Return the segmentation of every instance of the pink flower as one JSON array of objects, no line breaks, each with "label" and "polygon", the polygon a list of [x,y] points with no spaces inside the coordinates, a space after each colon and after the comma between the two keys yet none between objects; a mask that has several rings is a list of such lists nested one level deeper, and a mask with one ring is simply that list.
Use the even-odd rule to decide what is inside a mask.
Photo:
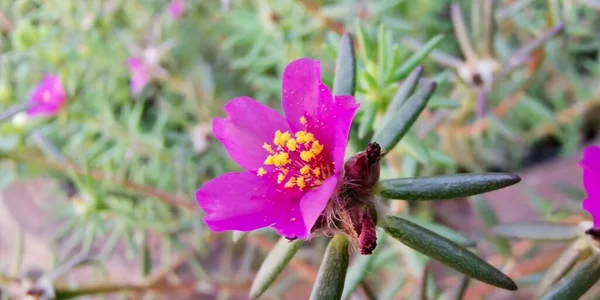
[{"label": "pink flower", "polygon": [[583,183],[588,196],[583,203],[583,208],[591,214],[593,218],[595,228],[600,228],[600,147],[593,145],[586,148],[583,153],[583,158],[579,165],[583,168]]},{"label": "pink flower", "polygon": [[51,116],[57,114],[66,102],[66,94],[60,78],[54,75],[49,74],[44,76],[41,82],[35,88],[32,92],[29,99],[29,107],[26,111],[27,115],[32,116]]},{"label": "pink flower", "polygon": [[206,214],[204,220],[208,227],[215,231],[233,230],[246,231],[271,226],[281,235],[291,239],[308,237],[313,226],[338,188],[344,168],[344,158],[350,126],[358,105],[352,96],[332,96],[331,92],[321,81],[320,62],[306,58],[302,58],[292,62],[284,69],[282,81],[282,106],[285,117],[281,116],[278,112],[248,97],[235,98],[223,107],[228,117],[213,120],[213,134],[225,147],[230,155],[245,171],[224,174],[204,184],[196,193],[196,199]]},{"label": "pink flower", "polygon": [[134,94],[139,94],[148,83],[151,79],[151,75],[149,69],[145,65],[141,59],[137,57],[131,57],[127,60],[127,64],[131,77],[131,81],[130,85],[131,89]]},{"label": "pink flower", "polygon": [[185,0],[171,0],[171,1],[168,8],[170,16],[174,19],[178,19],[184,14],[185,10]]}]

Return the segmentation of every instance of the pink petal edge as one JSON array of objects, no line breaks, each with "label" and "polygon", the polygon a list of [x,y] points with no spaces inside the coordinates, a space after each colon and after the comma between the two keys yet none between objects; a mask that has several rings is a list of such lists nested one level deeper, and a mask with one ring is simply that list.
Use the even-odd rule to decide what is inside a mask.
[{"label": "pink petal edge", "polygon": [[269,226],[275,223],[280,214],[281,199],[286,196],[273,187],[272,180],[275,179],[268,176],[259,177],[250,172],[230,172],[222,175],[204,184],[196,193],[196,200],[206,214],[204,221],[211,230],[218,232],[228,230],[248,231]]},{"label": "pink petal edge", "polygon": [[312,228],[323,211],[336,189],[339,179],[337,176],[332,176],[324,181],[321,186],[308,192],[298,201],[288,202],[290,206],[285,208],[281,208],[281,214],[280,218],[273,226],[280,235],[290,238],[306,239],[310,234]]},{"label": "pink petal edge", "polygon": [[227,150],[232,159],[242,167],[247,170],[255,171],[262,167],[268,170],[272,169],[263,164],[269,153],[262,148],[263,142],[271,143],[274,137],[274,133],[278,130],[284,131],[289,130],[285,119],[275,110],[248,97],[239,97],[232,100],[223,107],[228,117],[224,119],[217,118],[213,119],[213,134],[223,145]]}]

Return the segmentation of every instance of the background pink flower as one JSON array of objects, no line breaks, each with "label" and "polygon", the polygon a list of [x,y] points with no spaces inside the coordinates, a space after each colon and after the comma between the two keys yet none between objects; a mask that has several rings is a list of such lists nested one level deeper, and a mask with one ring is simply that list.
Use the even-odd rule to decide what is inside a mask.
[{"label": "background pink flower", "polygon": [[271,226],[280,234],[289,238],[306,238],[331,197],[335,193],[340,179],[350,126],[358,106],[352,96],[332,96],[331,92],[321,81],[320,62],[304,58],[290,63],[284,71],[282,81],[282,105],[285,117],[281,116],[278,112],[247,97],[234,98],[224,108],[227,118],[213,120],[213,130],[215,137],[225,146],[230,156],[246,171],[234,173],[227,173],[208,182],[197,192],[196,197],[199,204],[206,213],[204,220],[209,228],[215,231],[231,230],[246,231]]},{"label": "background pink flower", "polygon": [[185,12],[185,0],[171,0],[171,1],[168,8],[170,16],[174,19],[179,19]]},{"label": "background pink flower", "polygon": [[586,148],[583,153],[583,158],[579,165],[583,168],[583,183],[588,196],[583,203],[583,208],[591,214],[593,218],[595,228],[600,228],[600,146],[592,145]]},{"label": "background pink flower", "polygon": [[41,82],[35,88],[32,92],[29,99],[29,107],[26,111],[27,115],[32,116],[51,116],[57,114],[66,102],[66,94],[60,78],[55,75],[49,74],[44,76]]},{"label": "background pink flower", "polygon": [[131,77],[131,81],[130,85],[131,89],[134,94],[139,94],[149,82],[151,78],[151,75],[148,69],[140,58],[136,57],[130,57],[127,62],[127,64]]}]

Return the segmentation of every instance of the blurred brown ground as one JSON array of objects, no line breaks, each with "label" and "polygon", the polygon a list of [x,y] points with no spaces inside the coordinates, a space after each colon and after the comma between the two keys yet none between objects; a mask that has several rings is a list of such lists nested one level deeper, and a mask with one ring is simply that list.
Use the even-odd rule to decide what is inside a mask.
[{"label": "blurred brown ground", "polygon": [[[48,180],[42,179],[15,182],[2,193],[0,215],[0,271],[10,270],[10,264],[15,258],[14,253],[20,227],[25,231],[25,246],[24,267],[34,266],[44,269],[51,269],[51,233],[57,229],[57,223],[42,207],[57,201],[51,194],[55,186]],[[556,190],[558,183],[581,187],[581,171],[577,164],[581,156],[577,155],[563,158],[531,168],[519,174],[523,179],[521,184],[484,195],[496,210],[501,222],[507,222],[535,220],[540,218],[527,202],[523,185],[529,185],[543,197],[557,204],[565,202],[565,196]],[[436,203],[436,210],[438,217],[442,222],[459,229],[473,238],[483,231],[483,225],[473,213],[465,200],[455,200]],[[133,262],[127,261],[123,255],[113,255],[112,259],[107,262],[110,281],[124,283],[138,283],[140,279],[132,269],[138,269]],[[307,299],[310,292],[310,283],[296,285],[288,294],[287,299]],[[524,290],[517,293],[498,292],[494,293],[494,299],[533,299],[530,292]],[[84,280],[91,278],[84,271],[68,277],[72,279]],[[193,299],[210,299],[213,297],[196,295]],[[245,299],[241,294],[234,297],[236,299]]]}]

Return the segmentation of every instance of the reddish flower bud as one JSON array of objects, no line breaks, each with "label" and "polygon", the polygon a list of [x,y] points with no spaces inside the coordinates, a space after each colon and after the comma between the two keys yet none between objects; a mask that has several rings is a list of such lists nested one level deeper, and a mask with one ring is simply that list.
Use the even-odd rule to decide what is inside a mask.
[{"label": "reddish flower bud", "polygon": [[364,256],[372,253],[376,246],[376,235],[377,213],[373,199],[373,190],[379,178],[380,169],[379,164],[382,155],[380,146],[376,143],[367,144],[366,149],[348,160],[344,165],[345,171],[344,177],[336,195],[329,201],[328,205],[315,226],[312,232],[322,232],[326,234],[332,234],[336,231],[341,231],[348,235]]}]

